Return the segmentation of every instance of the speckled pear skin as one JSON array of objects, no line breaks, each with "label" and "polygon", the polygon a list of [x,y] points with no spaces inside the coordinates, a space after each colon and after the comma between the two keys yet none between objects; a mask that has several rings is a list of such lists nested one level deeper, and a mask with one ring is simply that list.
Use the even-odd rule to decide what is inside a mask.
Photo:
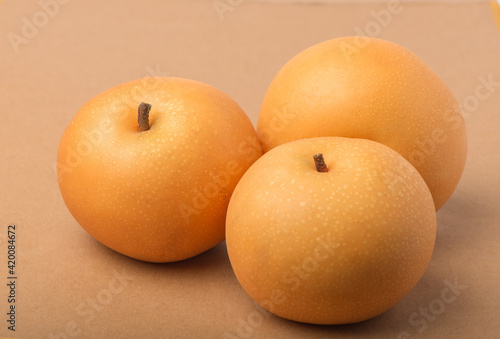
[{"label": "speckled pear skin", "polygon": [[[234,187],[247,168],[262,154],[254,128],[243,110],[225,93],[209,85],[188,79],[158,77],[134,80],[103,92],[84,105],[69,124],[61,139],[57,157],[59,186],[66,205],[79,224],[98,241],[118,252],[137,259],[152,262],[166,262],[182,260],[206,251],[224,240],[225,218],[228,203]],[[150,103],[149,130],[139,131],[138,108],[141,102]]]},{"label": "speckled pear skin", "polygon": [[[278,146],[266,153],[247,171],[238,184],[229,203],[226,226],[226,242],[230,260],[236,276],[243,288],[256,302],[278,316],[295,321],[317,324],[341,324],[359,322],[379,315],[397,303],[415,286],[427,268],[433,251],[436,234],[436,215],[431,194],[423,179],[415,168],[399,154],[385,145],[364,139],[332,137],[323,137],[298,140]],[[322,153],[328,169],[327,173],[317,172],[312,155]]]}]

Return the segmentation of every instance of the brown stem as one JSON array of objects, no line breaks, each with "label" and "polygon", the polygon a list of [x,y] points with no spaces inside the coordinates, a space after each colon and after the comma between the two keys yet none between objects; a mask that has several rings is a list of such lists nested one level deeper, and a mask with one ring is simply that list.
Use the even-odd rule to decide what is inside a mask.
[{"label": "brown stem", "polygon": [[318,172],[328,172],[328,168],[325,163],[322,153],[318,153],[313,156],[316,168]]},{"label": "brown stem", "polygon": [[139,129],[142,133],[142,131],[146,131],[150,129],[149,122],[149,113],[152,106],[149,104],[143,102],[139,105],[138,112],[138,119]]}]

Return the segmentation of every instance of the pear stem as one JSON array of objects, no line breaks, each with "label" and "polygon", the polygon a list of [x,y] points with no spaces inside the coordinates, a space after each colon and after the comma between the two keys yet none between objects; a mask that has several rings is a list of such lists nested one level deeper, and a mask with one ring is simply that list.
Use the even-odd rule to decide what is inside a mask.
[{"label": "pear stem", "polygon": [[325,163],[322,153],[318,153],[313,156],[316,168],[318,172],[328,172],[328,168]]},{"label": "pear stem", "polygon": [[150,129],[149,122],[149,113],[152,106],[149,104],[143,102],[139,105],[138,112],[138,121],[139,129],[142,133],[142,131],[146,131]]}]

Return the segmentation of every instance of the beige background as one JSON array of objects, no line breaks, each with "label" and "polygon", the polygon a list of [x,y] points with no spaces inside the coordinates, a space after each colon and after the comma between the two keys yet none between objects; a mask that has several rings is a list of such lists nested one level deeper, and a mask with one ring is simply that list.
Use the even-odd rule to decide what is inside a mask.
[{"label": "beige background", "polygon": [[[5,0],[0,6],[0,335],[21,338],[157,338],[396,338],[500,338],[500,156],[497,148],[500,143],[500,40],[488,2],[401,3],[402,10],[380,25],[372,14],[387,9],[387,3],[295,4],[242,1],[220,19],[211,1],[117,1],[66,1],[44,18],[40,2]],[[453,197],[438,213],[438,234],[434,255],[425,276],[406,298],[383,315],[359,324],[340,326],[314,326],[287,321],[271,315],[253,303],[238,284],[232,272],[224,244],[193,259],[171,264],[150,264],[133,260],[109,250],[92,239],[75,221],[66,208],[58,190],[55,173],[55,158],[61,134],[79,108],[89,99],[104,90],[128,80],[151,75],[166,75],[196,79],[213,85],[225,91],[239,103],[255,124],[263,95],[273,76],[286,61],[303,49],[321,41],[340,36],[357,34],[371,28],[370,34],[399,43],[415,52],[442,76],[464,108],[469,136],[469,155],[464,176]],[[6,237],[8,223],[17,223],[17,330],[15,334],[7,330],[7,280]],[[40,26],[15,50],[9,40],[13,33],[21,35],[27,20]],[[451,303],[443,303],[441,292],[454,282],[462,288]],[[481,82],[489,78],[497,84],[487,89]],[[438,314],[420,315],[429,307]]]}]

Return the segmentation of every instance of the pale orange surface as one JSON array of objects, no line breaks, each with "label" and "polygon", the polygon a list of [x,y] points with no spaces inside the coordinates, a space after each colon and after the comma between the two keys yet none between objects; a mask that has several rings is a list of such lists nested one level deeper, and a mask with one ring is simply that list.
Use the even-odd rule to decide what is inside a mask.
[{"label": "pale orange surface", "polygon": [[[235,185],[244,172],[261,154],[254,128],[245,113],[229,96],[211,86],[196,81],[174,78],[143,78],[115,87],[95,97],[82,107],[63,134],[58,151],[58,178],[62,196],[71,213],[84,229],[103,244],[123,254],[145,261],[162,262],[182,260],[208,250],[224,240],[224,224],[227,205]],[[140,132],[138,125],[138,106],[142,101],[152,105],[149,130]]]},{"label": "pale orange surface", "polygon": [[[299,140],[279,146],[266,153],[247,171],[238,184],[229,205],[226,226],[226,241],[230,261],[238,280],[248,294],[262,306],[279,316],[296,321],[318,324],[342,324],[362,321],[380,314],[401,300],[415,285],[425,272],[432,254],[436,235],[436,216],[431,194],[423,179],[411,164],[387,146],[369,140],[350,138],[325,137]],[[317,172],[312,158],[315,153],[323,153],[328,172]]]}]

